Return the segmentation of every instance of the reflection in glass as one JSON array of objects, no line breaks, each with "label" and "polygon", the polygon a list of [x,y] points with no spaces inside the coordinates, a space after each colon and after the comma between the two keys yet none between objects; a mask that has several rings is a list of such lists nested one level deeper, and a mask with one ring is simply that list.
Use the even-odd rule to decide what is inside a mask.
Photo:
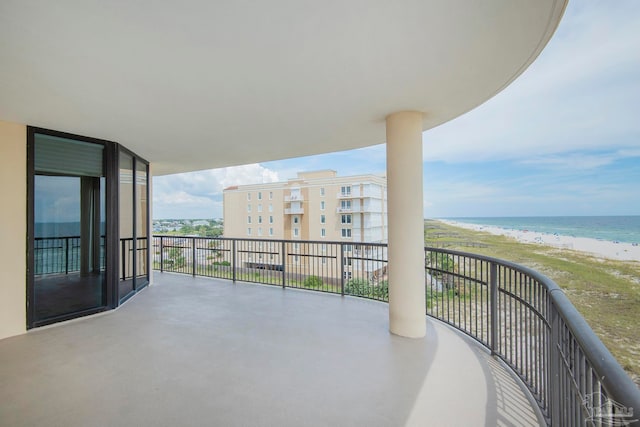
[{"label": "reflection in glass", "polygon": [[122,151],[119,155],[119,207],[120,251],[119,264],[119,298],[122,300],[132,293],[134,289],[133,281],[134,269],[134,244],[133,240],[134,236],[133,221],[133,193],[134,189],[133,178],[133,157]]},{"label": "reflection in glass", "polygon": [[147,266],[147,257],[148,239],[147,232],[148,220],[147,215],[148,211],[147,202],[147,165],[137,160],[136,165],[136,233],[137,241],[136,262],[137,266],[136,271],[136,288],[139,289],[147,283],[146,278],[148,273]]},{"label": "reflection in glass", "polygon": [[105,305],[105,215],[105,179],[103,171],[103,146],[37,134],[34,139],[34,200],[33,297],[34,304],[33,311],[35,323]]}]

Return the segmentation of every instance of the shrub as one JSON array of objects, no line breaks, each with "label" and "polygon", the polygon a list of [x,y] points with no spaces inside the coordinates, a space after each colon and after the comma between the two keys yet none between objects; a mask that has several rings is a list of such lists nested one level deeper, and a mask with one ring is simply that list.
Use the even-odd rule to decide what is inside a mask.
[{"label": "shrub", "polygon": [[303,283],[304,287],[311,288],[317,288],[322,287],[323,283],[321,278],[317,276],[310,276],[305,279]]},{"label": "shrub", "polygon": [[345,285],[345,294],[369,298],[384,300],[388,300],[388,281],[382,281],[376,285],[377,284],[372,284],[368,281],[364,279],[350,279]]}]

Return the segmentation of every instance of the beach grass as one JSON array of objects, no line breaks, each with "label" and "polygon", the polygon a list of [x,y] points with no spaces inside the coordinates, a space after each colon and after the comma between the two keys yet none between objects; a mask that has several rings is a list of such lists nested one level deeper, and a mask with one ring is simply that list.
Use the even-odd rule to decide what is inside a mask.
[{"label": "beach grass", "polygon": [[640,385],[640,261],[622,261],[603,259],[587,253],[538,244],[519,242],[512,238],[452,226],[433,220],[426,220],[425,225],[425,245],[433,246],[485,255],[510,261],[532,268],[544,274],[556,282],[614,356],[639,387]]}]

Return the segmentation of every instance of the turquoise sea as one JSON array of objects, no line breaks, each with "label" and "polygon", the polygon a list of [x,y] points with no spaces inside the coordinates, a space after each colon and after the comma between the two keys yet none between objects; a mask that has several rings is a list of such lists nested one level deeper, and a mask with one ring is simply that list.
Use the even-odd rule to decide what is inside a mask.
[{"label": "turquoise sea", "polygon": [[480,217],[442,218],[458,222],[500,227],[507,229],[525,230],[576,237],[585,237],[609,241],[614,241],[632,243],[640,243],[640,215],[632,216],[563,216],[541,217]]}]

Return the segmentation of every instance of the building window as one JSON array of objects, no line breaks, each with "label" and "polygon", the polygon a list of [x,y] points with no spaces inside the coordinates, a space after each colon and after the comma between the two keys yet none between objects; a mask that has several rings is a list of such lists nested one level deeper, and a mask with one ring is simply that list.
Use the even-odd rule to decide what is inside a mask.
[{"label": "building window", "polygon": [[262,212],[262,205],[260,204],[258,204],[258,212]]},{"label": "building window", "polygon": [[269,192],[269,200],[272,200],[273,198],[273,192]]},{"label": "building window", "polygon": [[351,193],[351,186],[342,186],[341,189],[341,195],[345,196],[349,196]]},{"label": "building window", "polygon": [[250,201],[251,201],[251,193],[247,193],[247,200]]},{"label": "building window", "polygon": [[294,228],[294,236],[297,237],[299,236],[299,230],[298,228]]},{"label": "building window", "polygon": [[262,236],[262,228],[258,228],[258,235],[261,236]]},{"label": "building window", "polygon": [[326,253],[327,247],[327,245],[326,244],[322,244],[321,249],[323,253]]},{"label": "building window", "polygon": [[326,217],[325,215],[321,215],[320,218],[320,222],[323,224],[327,223],[326,222]]},{"label": "building window", "polygon": [[258,192],[258,200],[262,200],[262,193],[260,192]]},{"label": "building window", "polygon": [[326,230],[327,229],[323,228],[321,230],[321,237],[326,237]]},{"label": "building window", "polygon": [[247,206],[247,212],[251,212],[252,211],[251,206],[249,203]]},{"label": "building window", "polygon": [[298,216],[294,216],[293,220],[294,224],[298,224],[299,222],[299,218]]},{"label": "building window", "polygon": [[320,204],[320,208],[321,210],[325,210],[325,201],[321,201]]},{"label": "building window", "polygon": [[343,265],[347,266],[351,266],[352,265],[351,258],[349,257],[344,257],[343,260]]},{"label": "building window", "polygon": [[341,223],[344,224],[351,224],[352,222],[352,215],[348,214],[345,214],[341,215]]},{"label": "building window", "polygon": [[273,216],[269,216],[269,223],[272,224],[273,224]]},{"label": "building window", "polygon": [[341,203],[341,209],[344,210],[351,210],[351,200],[342,200]]},{"label": "building window", "polygon": [[294,243],[293,248],[294,246],[294,251],[298,251],[299,249],[299,243]]},{"label": "building window", "polygon": [[273,236],[273,228],[269,228],[269,235],[272,236]]},{"label": "building window", "polygon": [[322,187],[320,189],[320,196],[325,196],[325,189],[326,188]]},{"label": "building window", "polygon": [[322,260],[322,264],[325,265],[326,263],[326,257],[322,257],[321,260]]},{"label": "building window", "polygon": [[261,224],[262,224],[262,216],[259,216],[258,219],[258,223]]},{"label": "building window", "polygon": [[247,235],[248,235],[250,236],[252,231],[253,230],[249,227],[248,229],[247,227]]},{"label": "building window", "polygon": [[271,204],[269,204],[268,208],[269,212],[273,212],[273,205]]},{"label": "building window", "polygon": [[351,229],[347,228],[343,228],[341,231],[342,237],[345,238],[350,238],[351,236]]},{"label": "building window", "polygon": [[247,223],[250,224],[251,224],[252,220],[251,216],[247,216]]}]

